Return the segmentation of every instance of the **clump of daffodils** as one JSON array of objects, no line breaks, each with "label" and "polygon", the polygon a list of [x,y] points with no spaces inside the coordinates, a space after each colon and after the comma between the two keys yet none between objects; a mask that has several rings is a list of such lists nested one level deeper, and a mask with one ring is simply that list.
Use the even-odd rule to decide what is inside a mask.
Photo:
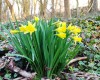
[{"label": "clump of daffodils", "polygon": [[58,33],[55,34],[62,39],[65,39],[66,37],[66,33],[67,29],[70,33],[72,33],[73,36],[72,37],[76,45],[77,42],[81,42],[82,40],[81,36],[80,38],[79,35],[81,31],[81,28],[77,26],[75,26],[71,24],[67,27],[66,24],[66,22],[56,21],[58,22],[53,23],[56,24],[57,28],[54,30]]},{"label": "clump of daffodils", "polygon": [[[14,47],[17,52],[20,53],[17,55],[19,55],[26,58],[32,68],[32,70],[36,72],[38,77],[40,78],[45,76],[46,77],[51,79],[49,80],[52,80],[53,77],[54,79],[53,75],[57,75],[57,77],[62,70],[63,72],[63,70],[67,64],[68,64],[70,60],[74,58],[80,49],[80,44],[75,44],[77,43],[79,43],[83,40],[82,39],[80,36],[81,28],[77,26],[71,24],[69,25],[64,22],[58,20],[57,22],[53,22],[56,21],[52,19],[49,21],[43,20],[39,20],[39,18],[35,16],[33,21],[27,21],[26,25],[22,24],[22,25],[17,27],[16,29],[10,30],[10,33],[12,34],[8,34],[10,39],[7,40],[12,41],[11,43]],[[46,66],[48,68],[51,70],[44,70]],[[60,66],[59,68],[59,64],[61,64]],[[9,32],[8,30],[7,32]],[[76,43],[74,44],[72,43]],[[44,72],[45,71],[45,74]]]}]

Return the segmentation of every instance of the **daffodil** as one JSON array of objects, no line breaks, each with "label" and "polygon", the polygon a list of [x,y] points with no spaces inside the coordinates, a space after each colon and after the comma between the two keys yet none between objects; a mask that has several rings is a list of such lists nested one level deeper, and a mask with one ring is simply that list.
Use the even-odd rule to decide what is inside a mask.
[{"label": "daffodil", "polygon": [[75,29],[74,29],[71,31],[75,34],[77,34],[81,32],[81,29],[80,28],[76,26]]},{"label": "daffodil", "polygon": [[24,34],[29,33],[31,34],[36,31],[35,24],[32,24],[32,23],[28,21],[28,25],[27,26],[21,25],[23,26],[19,27],[20,32],[24,32]]},{"label": "daffodil", "polygon": [[67,30],[72,31],[76,28],[75,27],[74,25],[73,27],[71,23],[67,28]]},{"label": "daffodil", "polygon": [[66,27],[66,22],[62,22],[61,24],[63,25],[60,26],[65,27]]},{"label": "daffodil", "polygon": [[72,24],[70,24],[67,28],[67,30],[71,31],[72,33],[77,34],[81,32],[81,28],[80,28],[76,26],[72,26]]},{"label": "daffodil", "polygon": [[82,40],[82,38],[77,36],[74,36],[73,38],[75,42],[76,45],[76,42],[81,42]]},{"label": "daffodil", "polygon": [[19,27],[20,32],[24,32],[25,34],[26,30],[26,26],[22,25],[23,26]]},{"label": "daffodil", "polygon": [[10,30],[10,31],[11,34],[15,34],[19,32],[18,30]]},{"label": "daffodil", "polygon": [[35,24],[33,24],[30,22],[28,22],[28,26],[26,26],[26,30],[25,33],[30,33],[31,34],[37,30],[35,27]]},{"label": "daffodil", "polygon": [[34,19],[37,23],[39,20],[39,18],[35,16],[34,15]]},{"label": "daffodil", "polygon": [[66,32],[66,26],[61,26],[63,27],[59,27],[54,31],[60,32],[58,33],[62,32]]},{"label": "daffodil", "polygon": [[63,39],[66,38],[66,33],[61,32],[61,33],[56,34],[57,36]]},{"label": "daffodil", "polygon": [[58,20],[59,21],[52,23],[56,25],[56,27],[61,27],[62,23],[62,22]]}]

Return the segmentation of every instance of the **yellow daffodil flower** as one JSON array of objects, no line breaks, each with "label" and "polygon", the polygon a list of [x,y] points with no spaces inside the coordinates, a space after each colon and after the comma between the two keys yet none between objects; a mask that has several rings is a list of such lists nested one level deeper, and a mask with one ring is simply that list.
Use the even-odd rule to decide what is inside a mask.
[{"label": "yellow daffodil flower", "polygon": [[28,25],[27,26],[21,25],[23,26],[19,27],[20,32],[24,32],[24,34],[28,33],[32,34],[35,30],[36,32],[35,24],[32,24],[32,23],[28,21]]},{"label": "yellow daffodil flower", "polygon": [[18,30],[10,30],[10,31],[11,34],[15,34],[19,32]]},{"label": "yellow daffodil flower", "polygon": [[61,26],[63,27],[59,27],[54,31],[60,32],[58,33],[62,32],[66,32],[66,26]]},{"label": "yellow daffodil flower", "polygon": [[76,28],[75,27],[74,25],[73,27],[71,23],[67,28],[67,30],[72,31]]},{"label": "yellow daffodil flower", "polygon": [[77,36],[74,36],[73,38],[75,42],[76,45],[76,42],[81,42],[82,40],[82,38]]},{"label": "yellow daffodil flower", "polygon": [[39,20],[39,18],[35,16],[34,15],[34,19],[37,23]]},{"label": "yellow daffodil flower", "polygon": [[60,20],[56,25],[57,27],[61,27],[62,26],[62,22]]},{"label": "yellow daffodil flower", "polygon": [[80,28],[76,26],[72,26],[72,24],[70,24],[67,28],[67,30],[71,31],[72,33],[77,34],[81,32],[81,28]]},{"label": "yellow daffodil flower", "polygon": [[28,26],[26,26],[26,32],[24,33],[30,33],[31,34],[36,31],[35,24],[33,24],[30,22],[28,22]]},{"label": "yellow daffodil flower", "polygon": [[54,24],[58,27],[66,26],[66,22],[62,22],[58,20],[57,22],[53,23]]},{"label": "yellow daffodil flower", "polygon": [[59,21],[52,23],[55,25],[57,26],[55,27],[61,27],[62,23],[62,22],[58,20]]},{"label": "yellow daffodil flower", "polygon": [[64,25],[66,28],[66,22],[62,22],[62,26],[61,24],[62,28]]},{"label": "yellow daffodil flower", "polygon": [[26,26],[22,25],[23,26],[19,27],[20,32],[24,32],[25,34],[26,30]]},{"label": "yellow daffodil flower", "polygon": [[63,39],[66,38],[66,33],[61,32],[61,33],[56,34],[57,36]]},{"label": "yellow daffodil flower", "polygon": [[71,31],[75,34],[77,34],[81,32],[81,29],[78,27],[77,27]]}]

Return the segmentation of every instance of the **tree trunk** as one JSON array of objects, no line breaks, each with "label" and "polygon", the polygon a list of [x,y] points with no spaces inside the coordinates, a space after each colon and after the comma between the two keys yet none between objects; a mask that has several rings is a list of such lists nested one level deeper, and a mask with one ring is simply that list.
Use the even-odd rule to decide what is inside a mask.
[{"label": "tree trunk", "polygon": [[18,14],[17,19],[20,19],[20,13],[21,15],[20,11],[20,7],[21,1],[20,0],[16,0],[16,2],[18,9]]},{"label": "tree trunk", "polygon": [[43,2],[44,1],[40,0],[40,15],[42,18],[44,13],[43,12]]},{"label": "tree trunk", "polygon": [[5,0],[6,3],[9,8],[9,9],[11,13],[12,18],[10,19],[14,20],[15,15],[14,14],[13,4],[12,6],[10,2],[8,1],[10,0]]},{"label": "tree trunk", "polygon": [[36,0],[33,0],[33,4],[34,6],[33,7],[34,11],[34,15],[36,15]]},{"label": "tree trunk", "polygon": [[54,17],[55,13],[54,6],[54,0],[52,0],[52,12],[51,17]]},{"label": "tree trunk", "polygon": [[[7,14],[6,14],[8,6],[6,4],[3,8],[2,13],[2,20],[5,21],[7,20]],[[6,2],[2,3],[3,4]]]},{"label": "tree trunk", "polygon": [[77,4],[76,15],[78,19],[80,17],[79,8],[79,2],[80,1],[76,0]]},{"label": "tree trunk", "polygon": [[93,0],[93,4],[92,8],[90,12],[97,12],[98,10],[98,0]]},{"label": "tree trunk", "polygon": [[[54,8],[55,6],[55,10],[57,10],[57,8],[58,0],[56,0],[55,3]],[[55,16],[57,13],[57,11],[55,11]]]},{"label": "tree trunk", "polygon": [[41,17],[45,17],[44,18],[46,17],[46,12],[47,4],[47,0],[40,0],[40,13]]},{"label": "tree trunk", "polygon": [[70,0],[64,0],[64,4],[65,12],[65,18],[71,18],[71,14],[70,5]]},{"label": "tree trunk", "polygon": [[0,0],[0,23],[2,19],[2,15],[1,17],[2,13],[2,0]]},{"label": "tree trunk", "polygon": [[60,4],[61,0],[60,0],[59,4],[60,8],[59,13],[60,16],[58,17],[62,17],[62,4]]},{"label": "tree trunk", "polygon": [[44,0],[44,2],[43,6],[44,4],[43,8],[44,18],[46,17],[46,12],[47,4],[47,0]]},{"label": "tree trunk", "polygon": [[23,12],[24,18],[28,17],[30,14],[30,0],[22,0],[23,4],[22,2]]},{"label": "tree trunk", "polygon": [[98,0],[94,0],[93,8],[92,8],[94,12],[97,11],[98,11]]}]

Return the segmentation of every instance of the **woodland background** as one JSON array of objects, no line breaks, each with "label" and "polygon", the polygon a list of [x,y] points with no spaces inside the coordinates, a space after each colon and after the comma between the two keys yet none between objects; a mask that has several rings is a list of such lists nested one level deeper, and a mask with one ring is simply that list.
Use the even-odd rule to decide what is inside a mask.
[{"label": "woodland background", "polygon": [[100,10],[100,0],[83,0],[85,1],[81,0],[0,0],[0,21],[4,22],[8,20],[10,17],[13,21],[15,17],[20,20],[20,19],[24,19],[33,18],[33,16],[37,16],[46,18],[47,19],[53,17],[61,17],[68,18],[77,17],[81,17],[85,15],[85,16],[90,13],[95,13],[97,14]]}]

